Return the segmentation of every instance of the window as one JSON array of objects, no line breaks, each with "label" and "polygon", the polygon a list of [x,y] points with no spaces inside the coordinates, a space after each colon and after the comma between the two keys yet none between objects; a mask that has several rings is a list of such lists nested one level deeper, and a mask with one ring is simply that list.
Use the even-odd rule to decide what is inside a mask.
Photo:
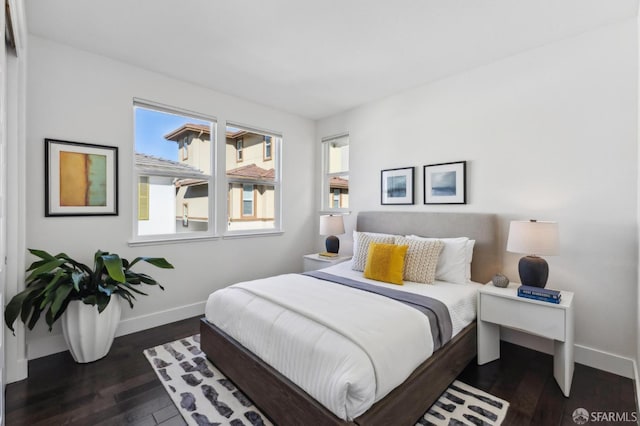
[{"label": "window", "polygon": [[135,134],[135,178],[137,190],[137,219],[134,232],[136,240],[143,241],[198,237],[213,235],[213,211],[214,177],[212,173],[213,158],[215,143],[215,121],[203,115],[137,101],[134,104]]},{"label": "window", "polygon": [[236,142],[236,161],[238,162],[242,162],[243,160],[243,139],[238,139]]},{"label": "window", "polygon": [[188,221],[189,217],[189,210],[188,203],[183,203],[182,216],[182,224],[184,227],[188,227],[189,223]]},{"label": "window", "polygon": [[340,200],[341,198],[340,193],[341,195],[341,190],[338,188],[334,188],[333,191],[333,201],[332,208],[337,209],[341,207]]},{"label": "window", "polygon": [[182,141],[181,143],[182,149],[182,160],[187,160],[188,158],[188,144],[189,140],[188,136],[185,136]]},{"label": "window", "polygon": [[272,137],[270,136],[265,136],[264,139],[264,160],[270,160],[272,156]]},{"label": "window", "polygon": [[250,184],[243,184],[242,215],[244,216],[254,216],[254,185]]},{"label": "window", "polygon": [[349,208],[349,138],[348,133],[336,136],[322,139],[323,159],[322,206],[322,210],[344,210]]},{"label": "window", "polygon": [[[257,233],[276,230],[280,230],[280,172],[279,155],[282,138],[277,134],[236,125],[228,124],[226,128],[226,175],[228,184],[227,223],[227,232],[232,233]],[[237,164],[239,158],[242,158],[242,165]]]}]

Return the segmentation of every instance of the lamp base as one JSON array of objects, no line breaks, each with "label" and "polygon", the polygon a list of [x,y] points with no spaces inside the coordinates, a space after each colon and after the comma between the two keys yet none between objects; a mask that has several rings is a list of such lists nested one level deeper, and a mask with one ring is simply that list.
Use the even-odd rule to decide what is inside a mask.
[{"label": "lamp base", "polygon": [[328,236],[326,239],[326,244],[325,242],[326,247],[326,251],[330,253],[334,253],[337,254],[339,250],[339,239],[335,236]]},{"label": "lamp base", "polygon": [[522,285],[544,288],[547,282],[549,272],[548,263],[543,258],[536,256],[525,256],[520,259],[518,266],[519,273]]}]

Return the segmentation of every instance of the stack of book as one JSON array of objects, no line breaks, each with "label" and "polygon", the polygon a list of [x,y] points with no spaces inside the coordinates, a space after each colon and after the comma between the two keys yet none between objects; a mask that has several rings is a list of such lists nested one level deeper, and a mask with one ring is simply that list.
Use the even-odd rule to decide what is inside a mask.
[{"label": "stack of book", "polygon": [[552,303],[559,304],[561,299],[561,291],[537,287],[521,285],[518,289],[518,296],[520,297],[543,301]]},{"label": "stack of book", "polygon": [[331,258],[338,257],[338,254],[336,253],[325,252],[327,251],[318,253],[318,255],[322,257],[326,257]]}]

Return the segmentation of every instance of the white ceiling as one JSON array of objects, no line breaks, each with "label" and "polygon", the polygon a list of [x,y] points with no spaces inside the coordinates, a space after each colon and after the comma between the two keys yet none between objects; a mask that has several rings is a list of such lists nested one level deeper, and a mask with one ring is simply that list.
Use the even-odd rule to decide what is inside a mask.
[{"label": "white ceiling", "polygon": [[30,0],[27,4],[27,25],[30,33],[119,60],[186,81],[314,119],[322,118],[389,95],[604,25],[636,17],[639,0],[272,0]]}]

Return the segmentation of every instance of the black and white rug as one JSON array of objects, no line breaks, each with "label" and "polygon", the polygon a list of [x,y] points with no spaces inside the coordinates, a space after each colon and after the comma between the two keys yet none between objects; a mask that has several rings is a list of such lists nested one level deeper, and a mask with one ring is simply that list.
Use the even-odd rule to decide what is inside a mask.
[{"label": "black and white rug", "polygon": [[[195,335],[145,350],[144,353],[180,412],[189,425],[203,426],[214,425],[245,426],[273,425],[246,396],[218,370],[213,366],[200,349],[200,335]],[[433,425],[470,426],[480,425],[485,426],[501,425],[505,417],[509,403],[505,401],[459,381],[455,381],[441,396],[417,423],[417,425],[429,426]]]}]

